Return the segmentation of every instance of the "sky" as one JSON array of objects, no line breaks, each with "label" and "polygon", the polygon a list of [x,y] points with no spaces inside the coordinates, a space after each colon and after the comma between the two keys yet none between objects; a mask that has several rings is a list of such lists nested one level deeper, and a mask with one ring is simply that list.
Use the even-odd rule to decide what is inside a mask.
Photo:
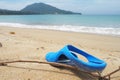
[{"label": "sky", "polygon": [[120,0],[0,0],[0,9],[4,9],[15,10],[20,10],[26,6],[34,3],[38,3],[40,2],[45,3],[51,5],[60,9],[67,10],[75,12],[81,12],[83,14],[98,14],[113,15],[120,15]]}]

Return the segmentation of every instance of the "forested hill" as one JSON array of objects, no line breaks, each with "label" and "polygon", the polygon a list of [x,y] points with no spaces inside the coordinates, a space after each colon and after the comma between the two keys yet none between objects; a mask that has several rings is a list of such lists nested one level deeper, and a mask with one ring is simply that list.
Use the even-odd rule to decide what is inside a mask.
[{"label": "forested hill", "polygon": [[29,5],[22,9],[21,11],[26,12],[32,12],[42,14],[79,14],[81,13],[76,13],[69,11],[62,10],[47,4],[41,3],[36,3]]},{"label": "forested hill", "polygon": [[35,14],[31,12],[27,12],[17,11],[10,10],[0,9],[0,15],[18,15],[31,14]]},{"label": "forested hill", "polygon": [[29,5],[22,9],[18,11],[8,10],[0,9],[0,15],[22,15],[27,14],[25,15],[29,14],[27,15],[34,14],[80,14],[81,16],[81,13],[77,13],[70,11],[62,10],[47,4],[41,3],[35,3],[30,5]]}]

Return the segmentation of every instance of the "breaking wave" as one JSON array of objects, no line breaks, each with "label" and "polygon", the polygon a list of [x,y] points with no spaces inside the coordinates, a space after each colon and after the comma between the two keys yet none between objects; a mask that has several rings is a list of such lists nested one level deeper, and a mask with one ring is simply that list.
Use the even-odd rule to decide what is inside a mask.
[{"label": "breaking wave", "polygon": [[12,27],[27,28],[32,28],[43,29],[54,30],[65,31],[78,32],[91,33],[100,34],[109,35],[113,35],[120,36],[120,28],[105,27],[98,27],[84,26],[79,26],[65,25],[29,25],[17,23],[0,23],[0,26]]}]

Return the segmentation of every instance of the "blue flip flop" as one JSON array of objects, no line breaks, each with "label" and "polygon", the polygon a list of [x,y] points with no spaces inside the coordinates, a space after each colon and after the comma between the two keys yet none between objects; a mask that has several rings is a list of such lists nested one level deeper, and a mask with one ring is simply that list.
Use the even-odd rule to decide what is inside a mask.
[{"label": "blue flip flop", "polygon": [[[78,67],[81,71],[82,70],[89,72],[102,72],[106,66],[107,65],[105,61],[99,59],[81,50],[71,45],[66,45],[66,46],[57,52],[50,52],[46,54],[46,60],[49,62],[54,62],[66,64]],[[79,57],[75,54],[79,54],[85,57],[88,61],[89,62],[86,62],[78,58]]]}]

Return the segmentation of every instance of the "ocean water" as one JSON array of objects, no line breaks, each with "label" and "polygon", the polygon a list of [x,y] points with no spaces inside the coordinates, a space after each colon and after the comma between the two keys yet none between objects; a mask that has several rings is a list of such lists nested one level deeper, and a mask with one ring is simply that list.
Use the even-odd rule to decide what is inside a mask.
[{"label": "ocean water", "polygon": [[91,33],[107,35],[115,35],[120,36],[120,15],[1,15],[0,18],[0,26],[7,26],[12,27],[29,28],[46,29],[54,30],[67,31],[76,32]]}]

